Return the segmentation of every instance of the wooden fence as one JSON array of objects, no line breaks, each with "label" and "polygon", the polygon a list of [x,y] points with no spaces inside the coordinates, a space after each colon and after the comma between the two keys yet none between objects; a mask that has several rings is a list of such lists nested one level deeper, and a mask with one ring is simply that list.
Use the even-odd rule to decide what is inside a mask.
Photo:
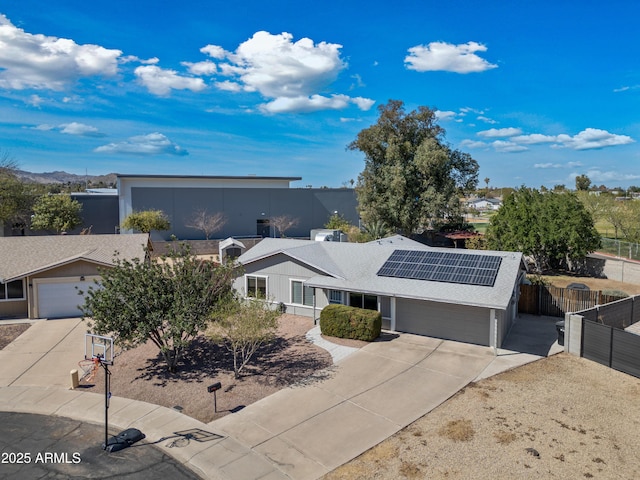
[{"label": "wooden fence", "polygon": [[520,297],[518,305],[519,312],[523,313],[561,317],[568,312],[576,312],[588,309],[598,305],[602,305],[625,297],[605,295],[600,291],[587,291],[539,285],[520,285]]}]

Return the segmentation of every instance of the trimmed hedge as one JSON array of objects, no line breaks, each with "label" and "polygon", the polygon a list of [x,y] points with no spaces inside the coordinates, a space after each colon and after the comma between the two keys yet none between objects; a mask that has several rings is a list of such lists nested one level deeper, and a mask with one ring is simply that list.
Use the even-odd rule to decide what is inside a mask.
[{"label": "trimmed hedge", "polygon": [[376,311],[336,304],[327,305],[321,312],[320,317],[320,328],[322,334],[335,337],[368,341],[372,341],[380,336],[382,320],[381,313]]}]

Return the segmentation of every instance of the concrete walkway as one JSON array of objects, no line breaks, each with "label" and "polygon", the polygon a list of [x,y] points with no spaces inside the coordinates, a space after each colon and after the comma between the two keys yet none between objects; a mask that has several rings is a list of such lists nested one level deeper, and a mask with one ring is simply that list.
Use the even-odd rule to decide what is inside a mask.
[{"label": "concrete walkway", "polygon": [[[146,442],[152,443],[204,478],[217,479],[315,479],[357,456],[438,406],[470,382],[540,358],[561,349],[555,342],[555,327],[550,319],[521,318],[511,334],[523,335],[514,341],[519,350],[500,350],[497,357],[490,348],[407,334],[384,333],[383,338],[343,357],[334,367],[318,373],[302,384],[284,389],[231,415],[206,425],[169,408],[122,398],[111,398],[108,421],[115,432],[134,426],[146,434]],[[84,354],[84,325],[77,320],[39,321],[12,344],[0,352],[0,410],[63,416],[98,424],[104,422],[104,396],[68,388],[69,371]],[[532,332],[541,338],[530,342]]]}]

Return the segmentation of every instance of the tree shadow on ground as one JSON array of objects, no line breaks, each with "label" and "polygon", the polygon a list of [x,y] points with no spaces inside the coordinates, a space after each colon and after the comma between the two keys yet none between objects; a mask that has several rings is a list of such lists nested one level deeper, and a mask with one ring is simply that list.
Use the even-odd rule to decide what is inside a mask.
[{"label": "tree shadow on ground", "polygon": [[[154,385],[163,386],[173,382],[185,382],[202,383],[223,374],[233,374],[233,355],[224,345],[218,344],[203,336],[198,336],[184,351],[175,373],[169,372],[164,358],[160,352],[154,357],[149,358],[137,370],[138,374],[134,380],[152,381]],[[316,355],[308,355],[304,349],[296,349],[296,345],[306,341],[303,336],[287,338],[278,337],[259,348],[241,372],[240,379],[252,377],[258,382],[280,387],[293,384],[332,364],[330,359],[320,358]]]}]

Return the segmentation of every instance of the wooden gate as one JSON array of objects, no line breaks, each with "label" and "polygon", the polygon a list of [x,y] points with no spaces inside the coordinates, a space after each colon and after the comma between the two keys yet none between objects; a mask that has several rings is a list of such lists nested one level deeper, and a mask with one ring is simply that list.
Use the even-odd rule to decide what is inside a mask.
[{"label": "wooden gate", "polygon": [[588,309],[598,305],[602,305],[623,298],[618,296],[605,295],[600,291],[588,291],[562,288],[550,286],[538,285],[520,285],[520,297],[518,305],[518,312],[539,315],[562,317],[568,312],[576,312]]}]

